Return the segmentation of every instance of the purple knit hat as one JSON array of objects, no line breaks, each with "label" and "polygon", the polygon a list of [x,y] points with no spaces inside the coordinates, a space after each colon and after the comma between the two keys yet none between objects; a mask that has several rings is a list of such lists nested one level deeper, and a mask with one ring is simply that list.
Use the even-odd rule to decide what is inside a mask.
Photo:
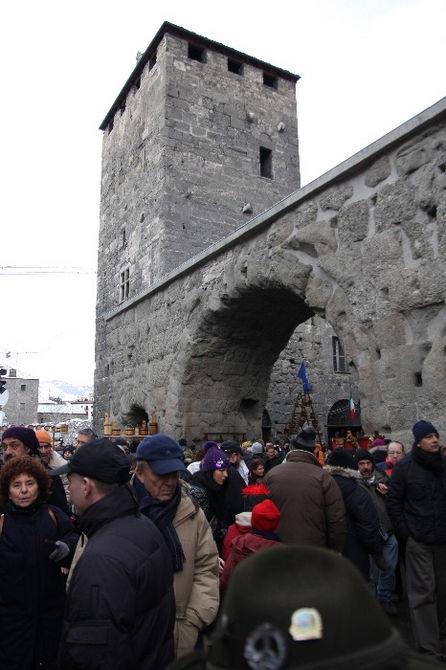
[{"label": "purple knit hat", "polygon": [[36,435],[34,430],[21,426],[11,426],[4,431],[2,436],[2,440],[6,438],[15,438],[21,441],[24,445],[30,449],[30,455],[39,455],[39,442]]},{"label": "purple knit hat", "polygon": [[208,442],[204,444],[205,454],[201,464],[201,471],[209,471],[218,470],[230,467],[230,462],[225,452],[219,448],[215,442]]}]

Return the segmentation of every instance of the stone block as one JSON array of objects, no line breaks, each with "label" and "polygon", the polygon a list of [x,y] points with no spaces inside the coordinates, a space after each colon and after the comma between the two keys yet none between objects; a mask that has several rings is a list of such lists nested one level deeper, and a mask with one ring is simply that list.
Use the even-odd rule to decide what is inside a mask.
[{"label": "stone block", "polygon": [[310,201],[299,205],[298,209],[293,213],[295,220],[295,224],[297,228],[307,227],[307,225],[315,223],[317,219],[318,209],[317,203],[314,201]]},{"label": "stone block", "polygon": [[322,211],[331,210],[329,209],[338,211],[346,201],[352,197],[354,192],[353,185],[347,182],[331,188],[326,192],[321,194],[318,199],[320,207]]},{"label": "stone block", "polygon": [[376,231],[379,232],[411,220],[416,216],[417,209],[412,189],[402,180],[392,184],[386,184],[378,191],[378,195],[374,213]]},{"label": "stone block", "polygon": [[335,232],[328,221],[310,224],[303,228],[297,228],[287,240],[286,245],[293,249],[299,249],[310,255],[315,257],[329,253],[337,249],[337,242]]},{"label": "stone block", "polygon": [[398,175],[407,175],[417,170],[431,161],[433,156],[433,148],[427,143],[425,139],[423,139],[402,147],[396,154],[395,159]]},{"label": "stone block", "polygon": [[364,178],[364,183],[368,186],[372,188],[376,186],[380,183],[384,181],[390,176],[392,169],[390,161],[388,156],[381,156],[366,170]]},{"label": "stone block", "polygon": [[342,244],[349,244],[360,241],[367,237],[369,229],[369,202],[365,199],[342,207],[339,212],[338,221],[339,238]]}]

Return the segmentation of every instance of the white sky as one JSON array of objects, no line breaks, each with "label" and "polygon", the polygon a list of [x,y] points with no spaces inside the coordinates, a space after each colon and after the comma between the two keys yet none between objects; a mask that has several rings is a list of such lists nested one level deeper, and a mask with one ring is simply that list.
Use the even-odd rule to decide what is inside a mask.
[{"label": "white sky", "polygon": [[[0,109],[1,266],[51,266],[95,269],[96,262],[100,177],[101,132],[97,129],[135,65],[136,51],[144,51],[164,19],[302,76],[297,87],[302,184],[305,184],[446,95],[444,83],[446,0],[284,0],[279,3],[248,0],[217,3],[202,0],[157,2],[144,0],[0,0],[0,73],[3,99]],[[60,274],[9,276],[0,273],[2,324],[0,340],[0,364],[5,362],[30,376],[82,384],[93,383],[95,278],[92,274]],[[6,361],[5,351],[14,352]]]}]

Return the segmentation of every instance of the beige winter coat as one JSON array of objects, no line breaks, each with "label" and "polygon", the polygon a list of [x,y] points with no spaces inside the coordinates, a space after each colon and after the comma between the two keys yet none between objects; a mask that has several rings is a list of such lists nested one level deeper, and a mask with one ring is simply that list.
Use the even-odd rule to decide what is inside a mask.
[{"label": "beige winter coat", "polygon": [[176,658],[193,651],[199,630],[211,623],[215,619],[219,605],[219,586],[218,553],[209,524],[201,508],[196,506],[186,492],[182,489],[182,496],[173,522],[186,559],[183,565],[183,570],[174,574],[174,587],[176,602],[176,617],[175,636]]}]

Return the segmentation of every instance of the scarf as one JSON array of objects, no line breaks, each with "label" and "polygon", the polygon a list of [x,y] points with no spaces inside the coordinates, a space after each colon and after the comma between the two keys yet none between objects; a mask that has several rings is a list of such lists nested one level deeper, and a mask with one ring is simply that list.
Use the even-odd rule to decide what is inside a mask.
[{"label": "scarf", "polygon": [[423,467],[433,472],[435,476],[439,476],[443,473],[444,469],[443,457],[440,450],[438,452],[432,453],[427,452],[416,446],[414,446],[412,450],[412,457],[414,461]]},{"label": "scarf", "polygon": [[182,571],[185,557],[182,547],[175,529],[173,523],[181,497],[181,488],[178,483],[173,496],[170,500],[163,501],[153,498],[149,495],[145,496],[141,502],[141,512],[149,518],[158,528],[163,536],[170,553],[174,572],[178,572]]},{"label": "scarf", "polygon": [[266,539],[271,540],[278,542],[282,542],[281,538],[275,533],[271,531],[265,531],[258,529],[250,528],[250,532],[254,534],[262,537]]}]

